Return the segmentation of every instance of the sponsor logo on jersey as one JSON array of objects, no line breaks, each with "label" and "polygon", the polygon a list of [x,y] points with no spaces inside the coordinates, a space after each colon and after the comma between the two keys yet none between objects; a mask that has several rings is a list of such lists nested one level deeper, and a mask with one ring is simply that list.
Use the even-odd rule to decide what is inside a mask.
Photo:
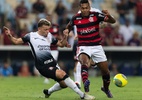
[{"label": "sponsor logo on jersey", "polygon": [[77,17],[76,20],[83,19],[81,17]]},{"label": "sponsor logo on jersey", "polygon": [[48,64],[54,61],[52,60],[54,59],[50,59],[45,61],[44,60],[44,64]]},{"label": "sponsor logo on jersey", "polygon": [[46,40],[39,38],[34,38],[35,40],[38,39],[43,41],[47,41]]},{"label": "sponsor logo on jersey", "polygon": [[89,28],[81,30],[80,33],[81,34],[85,34],[90,33],[96,31],[95,27],[91,28]]}]

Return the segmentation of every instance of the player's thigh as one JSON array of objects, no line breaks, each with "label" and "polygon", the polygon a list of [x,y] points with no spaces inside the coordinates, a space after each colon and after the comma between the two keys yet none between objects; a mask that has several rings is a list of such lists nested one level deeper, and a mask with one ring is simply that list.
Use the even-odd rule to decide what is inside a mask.
[{"label": "player's thigh", "polygon": [[77,56],[81,64],[85,64],[89,62],[88,59],[89,61],[91,56],[90,47],[86,46],[81,46],[77,48]]},{"label": "player's thigh", "polygon": [[92,66],[96,64],[92,59],[91,57],[90,62],[91,67]]},{"label": "player's thigh", "polygon": [[66,74],[66,72],[62,70],[56,70],[56,78],[59,79],[63,79]]},{"label": "player's thigh", "polygon": [[92,53],[92,56],[91,57],[94,63],[95,62],[96,63],[103,62],[107,61],[107,58],[103,49],[102,46],[96,46],[92,47],[92,51],[91,49]]},{"label": "player's thigh", "polygon": [[81,65],[85,65],[89,66],[90,64],[90,57],[85,53],[81,53],[79,56],[79,63],[80,61]]},{"label": "player's thigh", "polygon": [[44,66],[43,68],[39,70],[40,74],[45,77],[48,78],[55,79],[53,80],[57,81],[56,72],[57,69],[58,71],[58,68],[53,66],[52,68],[52,66],[48,67],[49,66]]}]

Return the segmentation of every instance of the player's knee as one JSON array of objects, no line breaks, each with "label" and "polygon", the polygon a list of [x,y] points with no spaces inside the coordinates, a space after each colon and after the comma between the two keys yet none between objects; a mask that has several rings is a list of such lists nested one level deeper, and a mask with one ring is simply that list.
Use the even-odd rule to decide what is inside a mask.
[{"label": "player's knee", "polygon": [[56,77],[59,79],[63,79],[66,74],[63,70],[57,70],[56,73]]},{"label": "player's knee", "polygon": [[106,75],[110,74],[110,72],[108,68],[104,69],[101,70],[102,74],[102,75]]},{"label": "player's knee", "polygon": [[59,81],[60,87],[65,88],[67,88],[67,86],[64,81],[60,81],[60,83]]}]

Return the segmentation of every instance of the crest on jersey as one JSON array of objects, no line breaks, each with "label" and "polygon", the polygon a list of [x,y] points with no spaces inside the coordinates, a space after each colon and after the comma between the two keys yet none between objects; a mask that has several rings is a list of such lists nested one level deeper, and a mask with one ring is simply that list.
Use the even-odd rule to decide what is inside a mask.
[{"label": "crest on jersey", "polygon": [[81,22],[82,21],[78,21],[79,25]]},{"label": "crest on jersey", "polygon": [[57,32],[57,28],[55,26],[53,29],[53,32]]},{"label": "crest on jersey", "polygon": [[49,67],[49,70],[53,70],[53,67]]},{"label": "crest on jersey", "polygon": [[91,22],[95,21],[94,20],[93,17],[90,17],[89,20]]}]

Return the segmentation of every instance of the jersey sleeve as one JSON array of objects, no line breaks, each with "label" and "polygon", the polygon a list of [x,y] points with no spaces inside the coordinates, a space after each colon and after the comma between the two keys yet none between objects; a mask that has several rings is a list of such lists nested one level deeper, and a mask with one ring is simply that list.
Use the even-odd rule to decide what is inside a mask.
[{"label": "jersey sleeve", "polygon": [[51,44],[56,45],[58,41],[52,34],[52,37]]},{"label": "jersey sleeve", "polygon": [[26,35],[22,37],[23,42],[25,43],[30,41],[30,34],[29,33],[27,34]]},{"label": "jersey sleeve", "polygon": [[73,28],[74,24],[74,16],[73,16],[70,21],[70,24]]}]

